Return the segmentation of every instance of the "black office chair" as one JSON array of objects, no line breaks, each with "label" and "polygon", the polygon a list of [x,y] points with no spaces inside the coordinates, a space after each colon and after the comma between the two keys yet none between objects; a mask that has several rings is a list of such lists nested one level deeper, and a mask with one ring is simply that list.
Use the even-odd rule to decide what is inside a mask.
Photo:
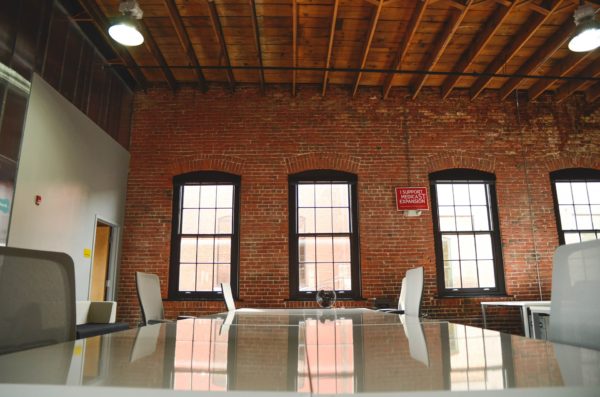
[{"label": "black office chair", "polygon": [[0,354],[32,348],[67,341],[74,340],[76,332],[75,322],[75,294],[74,265],[70,256],[63,253],[5,247],[0,247]]}]

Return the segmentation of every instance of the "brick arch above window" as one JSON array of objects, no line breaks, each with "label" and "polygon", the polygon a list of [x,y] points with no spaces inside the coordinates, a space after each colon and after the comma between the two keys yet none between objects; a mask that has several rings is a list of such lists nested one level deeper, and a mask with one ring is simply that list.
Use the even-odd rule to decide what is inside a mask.
[{"label": "brick arch above window", "polygon": [[237,157],[222,155],[204,155],[200,156],[197,156],[181,158],[169,165],[169,184],[173,175],[178,175],[198,171],[216,171],[225,172],[238,175],[241,175],[244,168],[244,160]]},{"label": "brick arch above window", "polygon": [[495,159],[490,157],[479,157],[464,155],[456,155],[448,154],[450,155],[432,156],[426,159],[426,167],[428,173],[449,169],[460,168],[477,170],[491,173],[495,173],[496,164]]},{"label": "brick arch above window", "polygon": [[551,172],[564,169],[579,168],[600,169],[600,160],[597,156],[585,155],[569,154],[565,153],[545,159],[545,167],[548,172]]},{"label": "brick arch above window", "polygon": [[337,153],[329,152],[321,152],[317,153],[310,153],[292,157],[285,160],[288,174],[293,174],[309,170],[322,169],[326,169],[349,172],[352,173],[358,173],[360,166],[360,160],[356,157],[341,155]]}]

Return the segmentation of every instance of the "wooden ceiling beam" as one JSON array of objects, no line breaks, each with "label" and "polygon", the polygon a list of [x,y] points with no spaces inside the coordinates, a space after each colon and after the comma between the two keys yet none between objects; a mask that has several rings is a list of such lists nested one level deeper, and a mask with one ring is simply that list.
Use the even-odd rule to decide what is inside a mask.
[{"label": "wooden ceiling beam", "polygon": [[207,4],[209,9],[209,15],[214,33],[220,46],[221,54],[222,58],[225,60],[225,64],[228,68],[226,69],[226,73],[229,84],[232,91],[235,89],[235,79],[231,68],[231,64],[225,40],[222,28],[214,0],[207,0]]},{"label": "wooden ceiling beam", "polygon": [[125,48],[115,42],[108,34],[107,29],[109,25],[108,19],[106,17],[95,2],[91,0],[80,0],[80,3],[87,13],[92,19],[96,27],[105,41],[119,57],[127,67],[127,69],[138,86],[144,90],[147,85],[147,81],[137,64],[129,52],[125,50]]},{"label": "wooden ceiling beam", "polygon": [[[410,44],[423,17],[428,4],[429,4],[428,0],[421,1],[417,1],[404,35],[398,49],[393,63],[391,69],[396,71],[399,70],[406,55]],[[384,82],[382,95],[385,100],[387,98],[391,89],[395,75],[394,73],[388,73]]]},{"label": "wooden ceiling beam", "polygon": [[[553,66],[547,74],[551,76],[565,76],[585,60],[592,52],[585,52],[583,53],[571,53],[557,64]],[[557,80],[553,79],[540,79],[528,89],[528,97],[531,102],[536,99]]]},{"label": "wooden ceiling beam", "polygon": [[484,75],[479,77],[470,89],[470,95],[471,99],[475,99],[486,87],[492,79],[490,75],[498,72],[524,45],[547,20],[551,15],[559,6],[563,0],[546,0],[543,4],[550,11],[547,15],[536,13],[532,14],[509,42],[487,67],[485,70]]},{"label": "wooden ceiling beam", "polygon": [[[363,49],[363,53],[360,66],[361,71],[365,67],[373,39],[384,2],[380,0],[375,10],[373,10],[370,23],[368,36]],[[362,71],[357,74],[353,88],[352,96],[355,96],[358,90],[360,84],[360,80],[362,76]]]},{"label": "wooden ceiling beam", "polygon": [[[561,102],[576,91],[588,82],[585,80],[572,80],[559,87],[555,94],[554,98],[556,102]],[[589,65],[582,70],[578,76],[585,77],[597,77],[600,73],[600,62],[597,62],[598,59],[594,59]]]},{"label": "wooden ceiling beam", "polygon": [[255,47],[256,45],[257,62],[261,69],[258,70],[260,89],[263,94],[265,91],[265,82],[262,57],[262,52],[260,38],[260,33],[258,25],[258,19],[257,17],[255,0],[249,0],[249,4],[251,11],[251,18],[254,35]]},{"label": "wooden ceiling beam", "polygon": [[460,77],[459,73],[463,73],[471,64],[495,34],[502,24],[508,17],[509,13],[516,7],[517,1],[515,0],[507,6],[498,4],[491,16],[485,23],[482,28],[477,34],[467,50],[463,52],[458,62],[452,71],[458,74],[446,77],[442,85],[441,94],[443,98],[447,98],[458,81]]},{"label": "wooden ceiling beam", "polygon": [[591,103],[597,101],[600,97],[600,82],[593,84],[590,88],[589,87],[585,93],[585,98],[587,102]]},{"label": "wooden ceiling beam", "polygon": [[293,35],[292,40],[292,58],[293,56],[292,62],[293,66],[292,77],[292,95],[296,97],[296,86],[297,70],[296,72],[297,64],[297,47],[298,15],[298,9],[297,0],[292,0],[292,35]]},{"label": "wooden ceiling beam", "polygon": [[141,33],[144,37],[144,43],[146,48],[153,56],[160,67],[162,72],[166,79],[169,85],[172,90],[176,90],[178,88],[178,84],[165,59],[153,36],[143,21],[144,20],[138,20],[137,25]]},{"label": "wooden ceiling beam", "polygon": [[189,61],[194,68],[194,71],[197,77],[200,87],[204,91],[206,91],[208,87],[206,80],[186,29],[181,16],[176,5],[175,0],[163,0],[168,11],[169,17],[172,23],[181,44],[186,54]]},{"label": "wooden ceiling beam", "polygon": [[[534,72],[542,65],[571,37],[572,33],[575,29],[575,25],[572,19],[570,18],[534,53],[516,72],[517,75],[528,75]],[[501,99],[505,100],[520,83],[524,79],[521,77],[512,77],[500,88],[499,93]]]},{"label": "wooden ceiling beam", "polygon": [[[451,13],[451,17],[448,19],[443,28],[436,37],[434,47],[421,65],[420,69],[424,71],[431,71],[435,66],[446,49],[470,8],[472,4],[472,0],[467,0],[462,10],[456,10]],[[421,74],[414,77],[414,82],[411,86],[412,95],[412,99],[415,99],[418,95],[423,87],[428,76],[427,74]]]},{"label": "wooden ceiling beam", "polygon": [[[331,25],[329,38],[328,49],[325,67],[327,70],[330,66],[335,32],[338,11],[339,5],[339,0],[334,0],[334,7],[331,21]],[[325,70],[323,78],[322,89],[322,96],[325,96],[328,81],[328,77],[329,71]]]}]

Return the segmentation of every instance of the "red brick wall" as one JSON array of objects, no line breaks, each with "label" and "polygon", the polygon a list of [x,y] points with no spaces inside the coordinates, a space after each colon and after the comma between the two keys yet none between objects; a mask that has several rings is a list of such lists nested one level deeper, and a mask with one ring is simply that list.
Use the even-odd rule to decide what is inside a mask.
[{"label": "red brick wall", "polygon": [[[294,99],[287,89],[269,88],[264,96],[254,88],[239,88],[234,94],[215,86],[206,94],[187,87],[175,93],[159,88],[136,94],[131,145],[131,161],[118,300],[120,320],[135,322],[140,319],[133,274],[139,270],[160,274],[164,298],[167,294],[173,175],[196,170],[220,170],[242,175],[240,267],[241,307],[289,307],[303,304],[288,301],[288,174],[310,169],[326,168],[353,172],[358,175],[362,296],[368,300],[345,304],[368,307],[370,299],[380,295],[396,299],[400,282],[407,268],[425,265],[424,313],[432,317],[451,318],[478,325],[480,321],[480,299],[438,299],[431,212],[409,219],[395,209],[394,186],[428,186],[428,172],[455,167],[473,168],[495,173],[508,299],[548,299],[551,285],[551,257],[558,243],[548,172],[559,168],[578,166],[600,168],[600,117],[579,115],[577,97],[564,104],[552,104],[548,95],[535,104],[522,100],[518,110],[514,100],[502,102],[493,93],[471,102],[463,93],[442,101],[437,93],[425,92],[414,101],[399,95],[383,102],[378,91],[363,90],[353,99],[347,90],[332,88],[324,99],[317,89],[302,89]],[[165,302],[167,316],[223,311],[222,302]],[[501,318],[519,321],[516,315]]]}]

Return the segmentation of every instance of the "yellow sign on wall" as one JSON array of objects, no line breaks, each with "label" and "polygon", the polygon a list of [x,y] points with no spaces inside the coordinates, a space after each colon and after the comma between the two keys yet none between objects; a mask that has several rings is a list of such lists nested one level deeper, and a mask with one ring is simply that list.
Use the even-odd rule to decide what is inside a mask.
[{"label": "yellow sign on wall", "polygon": [[84,257],[87,258],[91,258],[91,249],[87,248],[84,248],[83,253]]}]

